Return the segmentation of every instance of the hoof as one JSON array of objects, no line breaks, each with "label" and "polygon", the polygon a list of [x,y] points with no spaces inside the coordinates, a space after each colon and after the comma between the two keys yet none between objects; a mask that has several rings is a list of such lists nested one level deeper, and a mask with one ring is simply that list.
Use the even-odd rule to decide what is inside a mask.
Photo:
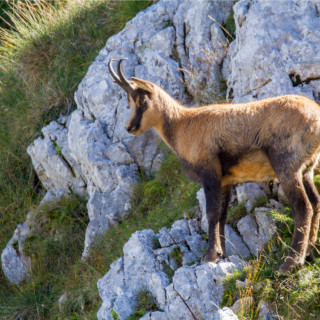
[{"label": "hoof", "polygon": [[279,269],[279,273],[282,275],[287,275],[296,271],[302,264],[298,262],[297,262],[290,257],[287,257],[285,262],[281,265]]},{"label": "hoof", "polygon": [[204,255],[201,260],[201,263],[213,262],[213,263],[217,261],[221,256],[222,258],[222,253],[218,252],[217,254],[217,252],[211,253],[207,251]]},{"label": "hoof", "polygon": [[306,258],[304,259],[308,262],[312,262],[314,259],[314,255],[312,251],[311,253],[307,254]]}]

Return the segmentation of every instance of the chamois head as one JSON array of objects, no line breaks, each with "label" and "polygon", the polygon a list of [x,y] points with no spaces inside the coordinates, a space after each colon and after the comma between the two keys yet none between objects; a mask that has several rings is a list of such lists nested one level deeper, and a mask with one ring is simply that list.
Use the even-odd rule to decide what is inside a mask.
[{"label": "chamois head", "polygon": [[122,71],[121,64],[123,60],[127,60],[127,58],[119,60],[117,67],[118,76],[113,69],[112,64],[113,61],[118,61],[115,59],[111,59],[108,65],[110,73],[116,83],[127,93],[127,97],[128,103],[131,109],[130,117],[126,125],[126,130],[131,134],[135,136],[139,135],[154,126],[156,121],[153,110],[153,106],[152,97],[155,92],[155,87],[152,83],[138,78],[132,77],[132,81],[127,80]]}]

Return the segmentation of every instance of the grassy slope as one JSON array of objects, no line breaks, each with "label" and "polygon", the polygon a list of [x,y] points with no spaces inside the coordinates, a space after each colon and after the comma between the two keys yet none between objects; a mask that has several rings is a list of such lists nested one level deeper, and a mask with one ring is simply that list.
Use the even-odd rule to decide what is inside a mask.
[{"label": "grassy slope", "polygon": [[[238,315],[241,320],[247,319],[254,320],[258,318],[259,308],[259,301],[267,301],[274,311],[285,320],[302,319],[307,320],[316,319],[320,319],[320,255],[319,247],[315,248],[315,254],[316,258],[310,263],[306,263],[304,267],[296,273],[284,277],[278,273],[278,269],[283,262],[289,251],[293,233],[294,223],[290,207],[286,207],[279,212],[275,210],[271,212],[279,227],[278,231],[257,258],[251,259],[248,266],[244,271],[236,273],[225,280],[225,285],[226,289],[223,301],[223,306],[232,306],[234,302],[238,299],[246,297],[251,297],[253,302],[249,308],[244,310]],[[302,276],[307,274],[309,271],[311,275],[310,279],[305,282],[299,282],[299,272]],[[248,281],[244,287],[237,287],[236,280],[244,281],[246,278]],[[320,176],[315,176],[315,182],[319,185]]]}]

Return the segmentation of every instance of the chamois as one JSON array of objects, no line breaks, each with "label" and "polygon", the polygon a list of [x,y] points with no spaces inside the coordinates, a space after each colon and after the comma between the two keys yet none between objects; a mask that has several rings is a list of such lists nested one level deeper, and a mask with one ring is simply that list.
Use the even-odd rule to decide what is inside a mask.
[{"label": "chamois", "polygon": [[122,59],[118,62],[116,75],[111,62],[119,60],[113,59],[108,64],[109,70],[114,80],[126,93],[131,112],[126,128],[129,133],[136,136],[153,127],[162,139],[179,158],[188,177],[203,184],[206,200],[206,211],[209,227],[208,249],[202,259],[203,262],[214,262],[225,253],[224,229],[232,184],[237,183],[267,181],[278,179],[293,210],[295,225],[291,251],[280,268],[281,273],[292,272],[307,259],[313,259],[313,248],[316,242],[320,215],[320,198],[313,182],[313,171],[318,161],[320,150],[320,109],[318,104],[308,98],[296,95],[287,95],[246,103],[237,103],[212,105],[196,108],[188,108],[181,105],[160,87],[148,81],[132,77],[132,81],[128,81],[123,74],[121,67]]}]

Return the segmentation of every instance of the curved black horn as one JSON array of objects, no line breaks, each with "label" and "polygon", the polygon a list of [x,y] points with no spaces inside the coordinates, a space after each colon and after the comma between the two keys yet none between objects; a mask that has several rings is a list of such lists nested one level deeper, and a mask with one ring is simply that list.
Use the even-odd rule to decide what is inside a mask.
[{"label": "curved black horn", "polygon": [[120,59],[118,64],[117,67],[117,72],[121,82],[123,85],[123,89],[129,93],[135,90],[134,86],[129,82],[123,74],[121,66],[122,61],[124,60],[128,60],[127,58],[124,58]]},{"label": "curved black horn", "polygon": [[119,78],[116,74],[112,66],[112,62],[115,61],[119,61],[116,59],[111,59],[108,64],[109,71],[111,75],[114,80],[114,82],[116,82],[120,87],[124,89],[122,84]]}]

